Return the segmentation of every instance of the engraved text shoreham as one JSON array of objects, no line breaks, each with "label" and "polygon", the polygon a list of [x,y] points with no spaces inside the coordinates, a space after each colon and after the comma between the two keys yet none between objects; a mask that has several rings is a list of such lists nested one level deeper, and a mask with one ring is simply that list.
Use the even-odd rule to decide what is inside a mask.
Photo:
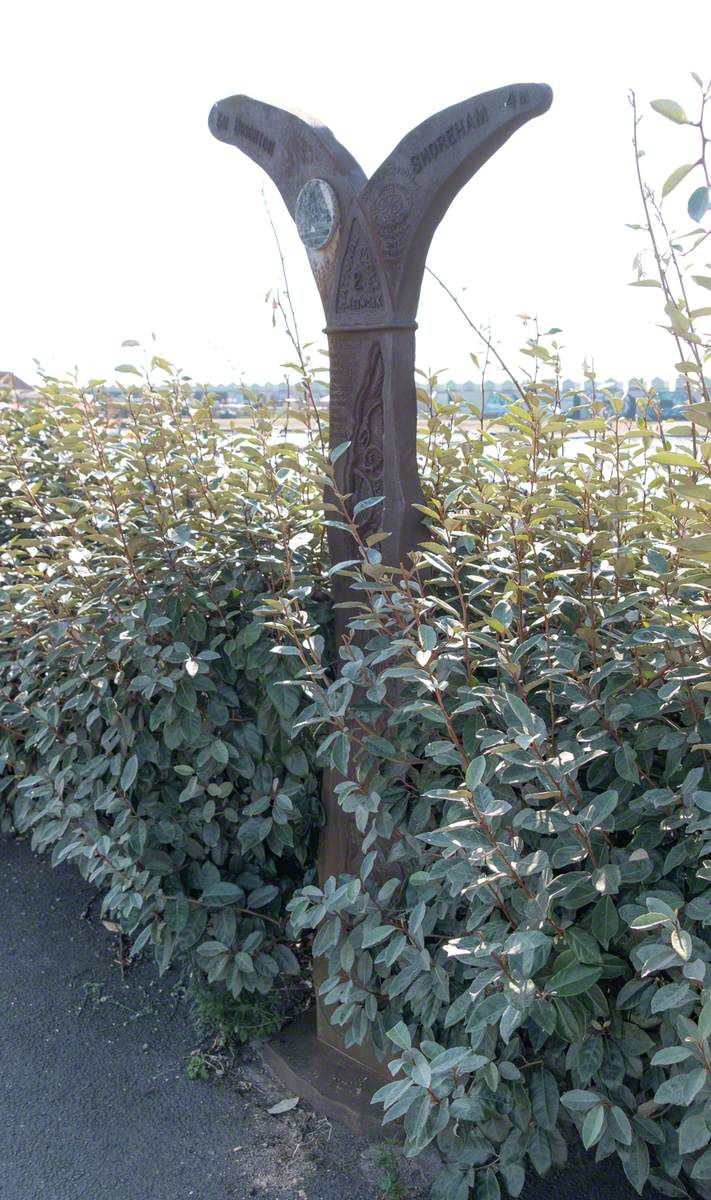
[{"label": "engraved text shoreham", "polygon": [[468,112],[466,116],[454,122],[441,134],[418,153],[411,156],[410,161],[413,171],[418,174],[444,151],[449,147],[453,146],[470,132],[479,128],[488,121],[489,117],[487,109],[484,105],[479,105]]}]

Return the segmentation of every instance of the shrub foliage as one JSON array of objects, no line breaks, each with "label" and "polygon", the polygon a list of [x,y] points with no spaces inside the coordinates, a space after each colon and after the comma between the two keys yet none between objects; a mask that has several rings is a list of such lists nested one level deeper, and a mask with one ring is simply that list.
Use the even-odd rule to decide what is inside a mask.
[{"label": "shrub foliage", "polygon": [[[434,489],[425,511],[432,532],[415,569],[397,576],[363,546],[361,567],[349,567],[358,608],[351,622],[354,641],[340,652],[352,691],[347,720],[331,716],[342,687],[315,658],[303,670],[308,698],[296,724],[329,730],[331,763],[344,774],[339,797],[365,837],[361,877],[307,887],[289,902],[295,927],[316,929],[314,951],[328,956],[329,972],[321,992],[353,1044],[369,1035],[391,1058],[392,1081],[377,1094],[389,1118],[404,1117],[410,1154],[435,1140],[451,1163],[438,1185],[441,1197],[496,1197],[502,1180],[513,1197],[521,1193],[527,1161],[540,1174],[566,1159],[565,1129],[573,1124],[600,1159],[616,1153],[638,1192],[649,1177],[665,1194],[684,1195],[676,1181],[683,1169],[699,1181],[711,1176],[709,1042],[711,1031],[711,834],[709,602],[709,465],[669,446],[650,409],[630,428],[602,396],[595,417],[578,423],[578,438],[555,410],[555,390],[532,387],[496,430],[475,441],[456,409],[433,411],[430,430],[443,449],[449,493]],[[281,597],[276,624],[301,641],[312,628],[296,601]]]},{"label": "shrub foliage", "polygon": [[[191,951],[210,981],[223,981],[232,993],[269,990],[281,973],[299,970],[284,928],[284,903],[313,868],[315,835],[320,821],[319,783],[312,738],[292,738],[291,724],[298,701],[291,660],[270,654],[274,639],[255,612],[261,600],[300,578],[313,594],[320,574],[321,544],[310,520],[315,490],[308,462],[286,443],[270,447],[271,422],[257,420],[249,431],[228,435],[214,426],[208,409],[186,410],[188,387],[175,378],[169,385],[128,388],[121,404],[127,421],[121,435],[106,418],[112,407],[68,382],[49,381],[37,402],[27,407],[2,406],[0,424],[3,535],[0,610],[0,794],[3,826],[31,832],[34,847],[52,850],[52,862],[75,861],[85,876],[107,891],[103,905],[133,938],[134,953],[151,944],[161,970],[178,954]],[[328,610],[315,600],[310,609],[317,625]],[[166,378],[160,362],[152,373]]]}]

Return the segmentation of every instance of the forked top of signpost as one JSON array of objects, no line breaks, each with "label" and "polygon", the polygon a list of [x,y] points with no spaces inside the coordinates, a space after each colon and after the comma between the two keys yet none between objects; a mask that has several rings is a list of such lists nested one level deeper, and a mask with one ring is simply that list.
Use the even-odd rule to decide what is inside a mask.
[{"label": "forked top of signpost", "polygon": [[435,229],[458,191],[520,126],[549,109],[553,94],[547,84],[526,83],[507,86],[477,95],[433,115],[407,134],[368,180],[358,162],[320,121],[240,95],[216,102],[209,116],[210,131],[220,140],[236,146],[259,164],[274,181],[297,224],[309,256],[329,323],[337,327],[377,327],[414,321],[427,252]]}]

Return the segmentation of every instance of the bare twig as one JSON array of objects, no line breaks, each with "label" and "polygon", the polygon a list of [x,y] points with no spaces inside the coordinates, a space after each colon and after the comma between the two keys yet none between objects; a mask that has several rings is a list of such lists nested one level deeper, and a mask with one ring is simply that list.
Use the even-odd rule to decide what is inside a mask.
[{"label": "bare twig", "polygon": [[429,266],[426,270],[451,299],[468,324],[484,344],[489,352],[496,360],[499,365],[516,388],[522,400],[526,401],[526,393],[516,377],[507,365],[491,341],[486,335],[474,322],[463,307],[461,303],[451,290],[444,282]]}]

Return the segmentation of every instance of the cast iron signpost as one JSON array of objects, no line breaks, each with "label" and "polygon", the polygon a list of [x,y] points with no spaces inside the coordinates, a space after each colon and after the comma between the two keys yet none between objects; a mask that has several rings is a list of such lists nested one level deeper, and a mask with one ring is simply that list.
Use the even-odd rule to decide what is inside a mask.
[{"label": "cast iron signpost", "polygon": [[[390,536],[380,544],[385,563],[398,567],[420,540],[420,517],[413,505],[422,500],[416,464],[415,319],[427,253],[434,231],[458,191],[518,128],[550,107],[553,92],[546,84],[526,83],[501,88],[470,98],[429,118],[406,135],[370,178],[326,126],[313,118],[297,115],[239,94],[215,103],[208,124],[216,138],[240,149],[266,171],[279,190],[305,246],[324,307],[330,359],[330,447],[351,443],[336,464],[337,485],[353,505],[372,497],[383,497],[383,503],[361,511],[362,534],[384,531]],[[341,811],[330,787],[326,789],[326,818],[319,855],[321,879],[357,868],[358,846],[352,819]],[[329,549],[333,563],[354,557],[349,533],[329,527]],[[318,1031],[320,1039],[343,1051],[339,1033],[319,1011]],[[362,1064],[372,1064],[368,1055],[347,1051]],[[339,581],[339,600],[344,598],[346,583]]]}]

